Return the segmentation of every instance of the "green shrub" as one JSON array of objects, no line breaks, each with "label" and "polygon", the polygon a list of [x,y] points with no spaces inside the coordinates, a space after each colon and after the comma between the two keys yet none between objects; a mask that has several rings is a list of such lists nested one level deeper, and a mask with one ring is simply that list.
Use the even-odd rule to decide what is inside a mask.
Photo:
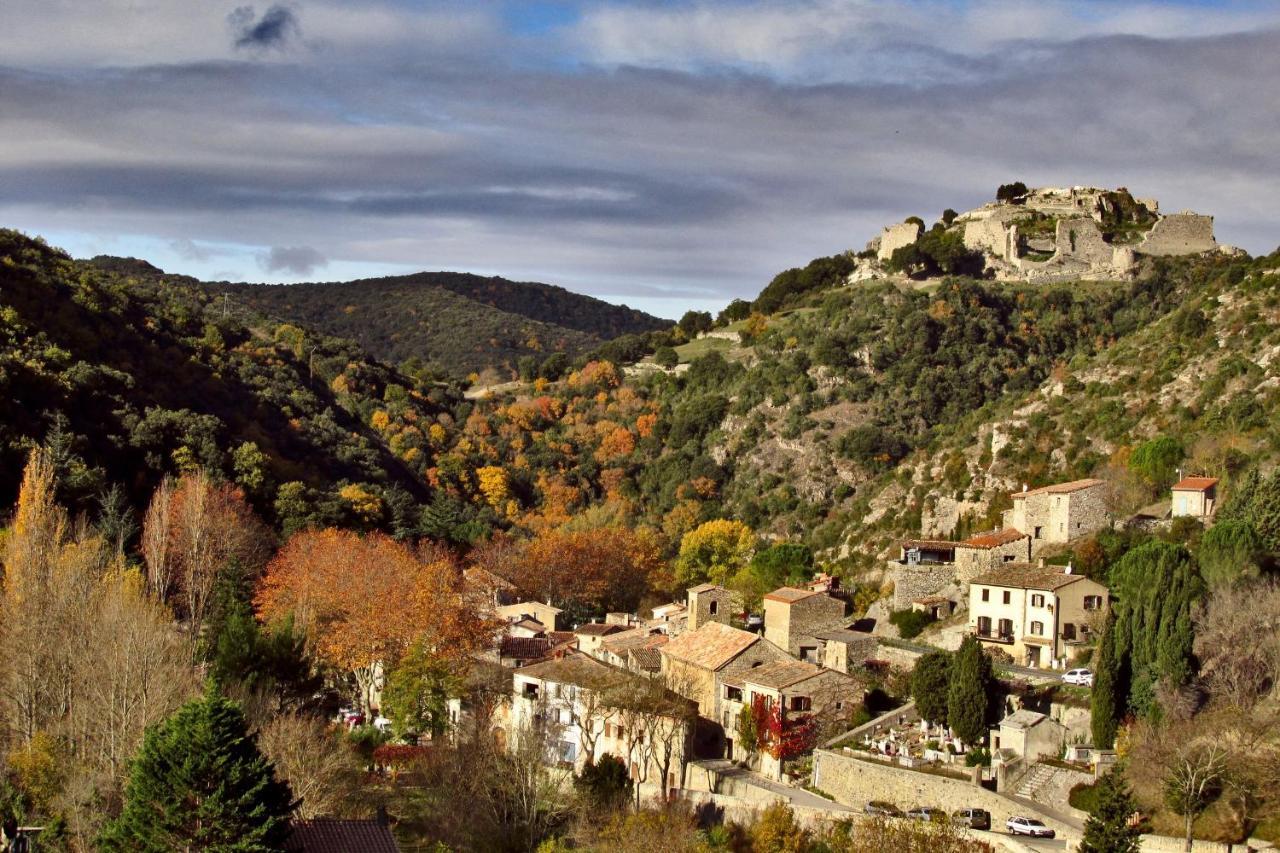
[{"label": "green shrub", "polygon": [[930,624],[935,621],[932,615],[911,609],[893,612],[890,617],[890,622],[898,628],[902,638],[909,639],[916,637]]}]

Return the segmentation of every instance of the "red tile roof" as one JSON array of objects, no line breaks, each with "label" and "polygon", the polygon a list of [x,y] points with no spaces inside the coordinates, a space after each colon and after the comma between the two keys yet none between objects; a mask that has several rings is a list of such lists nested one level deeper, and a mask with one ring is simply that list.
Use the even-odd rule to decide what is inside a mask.
[{"label": "red tile roof", "polygon": [[797,660],[780,660],[769,662],[743,672],[739,676],[743,682],[780,690],[817,675],[824,670],[813,664]]},{"label": "red tile roof", "polygon": [[580,624],[573,633],[580,635],[591,636],[607,636],[628,630],[622,626],[604,623],[593,623]]},{"label": "red tile roof", "polygon": [[817,591],[790,587],[782,587],[763,596],[764,600],[769,600],[783,602],[789,604],[819,594]]},{"label": "red tile roof", "polygon": [[1019,491],[1012,493],[1014,499],[1030,495],[1049,494],[1066,494],[1105,484],[1103,480],[1092,478],[1078,480],[1055,484],[1025,491]]},{"label": "red tile roof", "polygon": [[1086,578],[1082,575],[1074,574],[1067,574],[1055,567],[1049,566],[1042,567],[1023,563],[1009,563],[973,578],[970,582],[971,586],[976,585],[1053,591]]},{"label": "red tile roof", "polygon": [[1219,482],[1219,478],[1205,477],[1184,477],[1171,488],[1176,491],[1206,491],[1214,486]]},{"label": "red tile roof", "polygon": [[988,550],[1018,541],[1028,537],[1021,532],[1012,528],[1008,528],[976,535],[956,544],[960,547],[984,549]]},{"label": "red tile roof", "polygon": [[923,539],[909,539],[901,541],[901,546],[905,549],[913,548],[937,550],[953,550],[958,543],[956,541]]},{"label": "red tile roof", "polygon": [[399,853],[399,848],[388,826],[376,820],[347,820],[328,818],[316,818],[308,820],[291,820],[292,831],[283,848],[290,853],[374,853]]},{"label": "red tile roof", "polygon": [[716,622],[709,622],[694,630],[684,632],[661,647],[661,654],[705,669],[719,670],[761,638],[757,635]]}]

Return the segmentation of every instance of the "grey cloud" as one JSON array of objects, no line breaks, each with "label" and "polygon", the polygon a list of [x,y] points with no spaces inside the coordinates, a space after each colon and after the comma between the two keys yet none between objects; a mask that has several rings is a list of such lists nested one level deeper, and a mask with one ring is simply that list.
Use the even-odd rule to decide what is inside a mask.
[{"label": "grey cloud", "polygon": [[283,247],[274,245],[269,251],[258,257],[259,263],[266,272],[288,272],[301,276],[309,275],[316,269],[327,265],[328,261],[319,251],[309,246]]},{"label": "grey cloud", "polygon": [[288,6],[276,4],[268,7],[261,17],[257,17],[256,9],[250,5],[237,7],[228,15],[228,23],[232,29],[234,37],[234,46],[238,49],[255,49],[281,47],[291,38],[301,33],[297,14]]}]

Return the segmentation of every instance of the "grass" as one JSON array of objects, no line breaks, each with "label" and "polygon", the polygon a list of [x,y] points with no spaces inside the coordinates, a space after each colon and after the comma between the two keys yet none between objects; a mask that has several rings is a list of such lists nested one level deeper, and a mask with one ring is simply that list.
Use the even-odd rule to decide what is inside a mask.
[{"label": "grass", "polygon": [[681,362],[688,362],[714,351],[724,354],[735,347],[735,342],[722,338],[701,338],[679,346],[675,350]]}]

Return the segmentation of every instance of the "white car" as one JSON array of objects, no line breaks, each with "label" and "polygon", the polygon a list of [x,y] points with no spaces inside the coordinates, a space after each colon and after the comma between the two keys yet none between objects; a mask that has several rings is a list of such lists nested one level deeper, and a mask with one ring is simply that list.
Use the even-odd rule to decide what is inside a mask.
[{"label": "white car", "polygon": [[1092,687],[1094,680],[1094,675],[1091,670],[1084,668],[1076,668],[1068,671],[1061,676],[1061,680],[1065,683]]},{"label": "white car", "polygon": [[1051,839],[1055,837],[1055,831],[1038,820],[1021,816],[1014,816],[1007,820],[1006,827],[1010,835],[1024,835]]}]

